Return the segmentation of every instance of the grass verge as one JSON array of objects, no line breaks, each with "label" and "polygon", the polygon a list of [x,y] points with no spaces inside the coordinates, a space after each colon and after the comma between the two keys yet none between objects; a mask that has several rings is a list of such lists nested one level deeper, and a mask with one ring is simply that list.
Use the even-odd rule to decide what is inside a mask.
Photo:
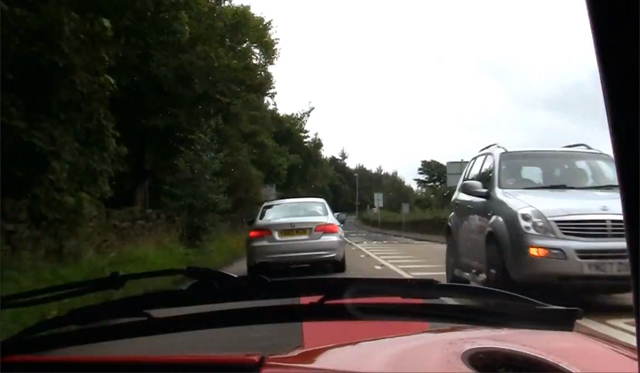
[{"label": "grass verge", "polygon": [[[220,235],[203,249],[187,249],[178,244],[174,237],[130,246],[111,253],[89,253],[71,260],[53,263],[37,258],[23,258],[11,260],[3,260],[0,278],[0,294],[6,295],[64,283],[105,276],[115,271],[127,273],[181,267],[192,265],[221,268],[244,256],[244,233],[234,232]],[[108,291],[54,303],[26,308],[3,310],[0,314],[0,338],[4,339],[40,320],[65,313],[74,308],[127,296],[174,286],[183,281],[183,278],[174,278],[144,280],[128,283],[126,287],[118,291]]]}]

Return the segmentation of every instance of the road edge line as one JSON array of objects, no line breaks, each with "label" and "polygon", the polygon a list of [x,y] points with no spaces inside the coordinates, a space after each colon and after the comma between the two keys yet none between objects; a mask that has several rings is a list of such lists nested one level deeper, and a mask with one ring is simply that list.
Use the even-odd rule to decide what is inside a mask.
[{"label": "road edge line", "polygon": [[599,322],[588,318],[584,318],[576,321],[576,323],[593,330],[628,344],[632,345],[633,347],[637,347],[636,336],[623,332]]},{"label": "road edge line", "polygon": [[[395,266],[378,257],[378,256],[372,253],[368,250],[357,244],[345,237],[345,239],[348,243],[364,252],[366,254],[380,263],[399,274],[405,278],[415,278],[415,277]],[[460,303],[450,298],[442,298],[440,299],[449,304],[460,304]]]}]

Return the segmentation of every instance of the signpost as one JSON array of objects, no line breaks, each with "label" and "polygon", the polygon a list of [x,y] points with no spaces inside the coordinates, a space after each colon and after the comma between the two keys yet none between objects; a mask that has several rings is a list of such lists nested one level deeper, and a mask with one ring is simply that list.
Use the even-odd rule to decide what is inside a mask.
[{"label": "signpost", "polygon": [[402,203],[401,208],[402,206],[402,230],[405,231],[405,214],[408,214],[410,209],[410,204],[408,203]]},{"label": "signpost", "polygon": [[378,217],[378,227],[379,229],[381,225],[380,214],[380,208],[383,207],[383,194],[381,193],[374,193],[374,202],[376,209]]},{"label": "signpost", "polygon": [[468,162],[462,160],[455,162],[446,162],[447,180],[447,186],[452,187],[456,187],[468,163]]}]

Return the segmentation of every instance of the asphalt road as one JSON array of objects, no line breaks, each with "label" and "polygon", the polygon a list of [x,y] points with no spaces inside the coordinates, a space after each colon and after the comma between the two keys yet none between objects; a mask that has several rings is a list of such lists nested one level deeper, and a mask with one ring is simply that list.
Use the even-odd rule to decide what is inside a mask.
[{"label": "asphalt road", "polygon": [[[298,323],[228,328],[215,330],[173,334],[165,336],[107,343],[54,352],[57,354],[94,355],[99,354],[165,354],[238,353],[258,352],[267,353],[285,353],[304,345],[304,328]],[[385,277],[430,278],[445,282],[445,245],[438,243],[420,241],[367,231],[347,221],[344,230],[350,244],[347,249],[347,272],[340,274],[335,274],[323,268],[303,268],[280,274],[280,276],[361,277]],[[587,318],[580,321],[580,328],[588,328],[624,342],[635,345],[634,329],[627,323],[633,316],[631,295],[595,297],[584,294],[573,296],[550,294],[538,294],[537,299],[554,304],[577,305],[585,311]],[[298,303],[301,299],[290,299],[265,302],[247,302],[222,305],[163,310],[152,312],[158,317],[227,308],[243,307],[247,305]],[[245,261],[241,260],[224,269],[241,276],[246,273]],[[448,326],[443,324],[429,324],[430,329]]]}]

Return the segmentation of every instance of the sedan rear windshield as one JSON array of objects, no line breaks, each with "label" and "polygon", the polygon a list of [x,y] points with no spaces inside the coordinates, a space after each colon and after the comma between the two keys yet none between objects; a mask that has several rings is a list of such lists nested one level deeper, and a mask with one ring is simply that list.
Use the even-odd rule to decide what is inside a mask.
[{"label": "sedan rear windshield", "polygon": [[268,220],[286,218],[303,217],[328,216],[328,211],[325,204],[321,202],[288,202],[290,203],[273,204],[264,206],[259,215],[259,220]]},{"label": "sedan rear windshield", "polygon": [[556,186],[564,186],[568,188],[596,188],[606,186],[617,186],[618,182],[615,165],[613,158],[605,154],[584,152],[540,151],[517,152],[505,153],[500,156],[499,179],[499,185],[501,189],[535,189]]}]

